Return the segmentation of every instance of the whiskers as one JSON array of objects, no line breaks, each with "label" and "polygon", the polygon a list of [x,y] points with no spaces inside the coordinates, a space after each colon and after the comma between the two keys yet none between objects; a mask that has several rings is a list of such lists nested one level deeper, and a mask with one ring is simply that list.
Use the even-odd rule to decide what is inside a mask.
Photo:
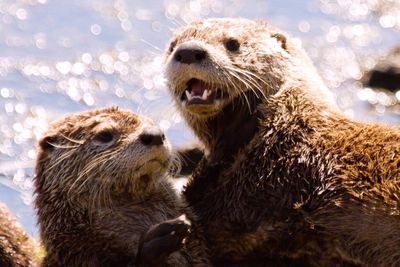
[{"label": "whiskers", "polygon": [[53,146],[55,148],[60,149],[53,152],[57,155],[55,155],[56,161],[51,163],[51,166],[47,168],[47,172],[51,171],[53,169],[70,157],[75,154],[76,150],[85,142],[82,141],[73,139],[66,136],[62,134],[59,134],[68,142],[65,144],[58,144],[49,142],[49,144]]},{"label": "whiskers", "polygon": [[85,164],[85,167],[79,172],[79,176],[73,182],[68,189],[67,194],[71,200],[77,197],[81,197],[87,194],[89,215],[97,211],[100,207],[112,210],[113,203],[111,194],[114,182],[112,173],[118,173],[121,171],[115,162],[119,161],[115,158],[121,153],[118,149],[113,151],[108,151],[93,158]]},{"label": "whiskers", "polygon": [[174,177],[177,177],[181,171],[182,170],[182,166],[183,154],[182,156],[177,153],[173,153],[170,159],[168,169],[168,173]]},{"label": "whiskers", "polygon": [[249,112],[254,112],[251,108],[250,102],[246,94],[245,94],[239,89],[244,87],[246,89],[252,91],[257,98],[262,98],[267,100],[267,95],[264,87],[270,88],[273,84],[260,77],[260,76],[250,71],[232,66],[225,66],[224,71],[226,79],[227,80],[226,85],[231,84],[232,86],[227,88],[233,88],[236,92],[236,94],[240,97],[241,101],[245,101],[249,109]]},{"label": "whiskers", "polygon": [[65,134],[60,134],[61,136],[70,142],[71,142],[77,145],[77,146],[81,146],[80,145],[84,144],[84,141],[75,139],[73,139],[64,135]]}]

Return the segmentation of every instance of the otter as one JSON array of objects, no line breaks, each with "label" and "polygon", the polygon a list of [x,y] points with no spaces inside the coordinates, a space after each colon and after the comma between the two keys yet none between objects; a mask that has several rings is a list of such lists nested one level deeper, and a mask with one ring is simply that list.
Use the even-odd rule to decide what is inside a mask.
[{"label": "otter", "polygon": [[[167,172],[172,159],[169,143],[164,134],[149,118],[113,107],[68,115],[50,126],[49,130],[39,142],[34,182],[36,197],[35,203],[41,237],[47,254],[41,266],[189,266],[206,260],[204,252],[198,241],[192,241],[185,249],[180,249],[184,240],[190,240],[189,233],[190,222],[179,215],[191,213],[173,188]],[[189,151],[181,150],[182,155],[190,155]]]},{"label": "otter", "polygon": [[189,126],[204,144],[207,154],[198,166],[184,190],[184,196],[196,215],[193,233],[201,229],[214,262],[217,266],[249,260],[277,260],[270,266],[400,266],[400,128],[354,121],[341,113],[312,63],[302,48],[285,33],[263,21],[253,21],[245,19],[205,19],[175,30],[165,57],[167,85],[178,108]]},{"label": "otter", "polygon": [[397,46],[388,53],[380,60],[377,63],[372,69],[366,70],[361,80],[363,86],[368,87],[383,89],[394,93],[400,89],[400,46]]},{"label": "otter", "polygon": [[33,267],[38,266],[39,256],[39,246],[36,241],[27,235],[15,218],[4,204],[0,203],[0,266],[5,267]]}]

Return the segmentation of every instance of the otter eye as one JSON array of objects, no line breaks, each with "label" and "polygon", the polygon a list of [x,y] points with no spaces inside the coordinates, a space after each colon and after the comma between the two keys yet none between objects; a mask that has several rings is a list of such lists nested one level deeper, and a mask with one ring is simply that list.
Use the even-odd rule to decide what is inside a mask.
[{"label": "otter eye", "polygon": [[234,39],[228,39],[230,40],[226,41],[225,45],[226,49],[232,52],[238,51],[238,50],[240,46],[240,44],[238,40]]},{"label": "otter eye", "polygon": [[104,144],[108,143],[112,141],[113,141],[114,137],[114,133],[108,130],[106,131],[104,131],[100,132],[94,136],[93,140],[99,143]]}]

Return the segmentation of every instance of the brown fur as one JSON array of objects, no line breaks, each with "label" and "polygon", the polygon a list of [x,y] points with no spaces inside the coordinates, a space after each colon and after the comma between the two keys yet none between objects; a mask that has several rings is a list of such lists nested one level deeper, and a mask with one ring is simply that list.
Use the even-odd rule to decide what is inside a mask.
[{"label": "brown fur", "polygon": [[[170,163],[170,150],[168,142],[155,146],[145,146],[139,141],[142,130],[154,124],[148,119],[117,108],[108,108],[70,115],[51,125],[47,134],[40,142],[35,181],[36,204],[41,235],[47,254],[43,266],[126,266],[134,263],[141,237],[151,226],[176,217],[184,212],[190,213],[178,197],[166,175],[166,170]],[[193,260],[201,257],[196,250],[189,247],[193,252],[174,252],[168,259],[168,266],[187,266]],[[103,133],[112,133],[112,141],[107,142],[107,136]]]},{"label": "brown fur", "polygon": [[[184,192],[187,200],[198,217],[197,226],[204,231],[214,261],[218,266],[251,258],[261,259],[265,257],[273,261],[269,266],[400,266],[400,133],[399,128],[355,122],[341,114],[332,102],[328,91],[306,54],[285,34],[263,22],[240,19],[210,19],[191,24],[176,31],[167,55],[167,68],[166,73],[170,90],[186,121],[209,151],[209,155],[203,160]],[[181,101],[187,82],[193,78],[203,80],[213,87],[221,89],[230,96],[218,105],[184,105]],[[200,62],[189,64],[178,63],[174,57],[177,50],[187,45],[200,47],[206,51],[206,58]],[[227,50],[224,43],[233,37],[240,42],[240,50],[232,52]]]},{"label": "brown fur", "polygon": [[30,267],[37,266],[37,263],[35,257],[38,248],[38,244],[28,236],[9,211],[6,206],[0,203],[0,266],[5,267]]}]

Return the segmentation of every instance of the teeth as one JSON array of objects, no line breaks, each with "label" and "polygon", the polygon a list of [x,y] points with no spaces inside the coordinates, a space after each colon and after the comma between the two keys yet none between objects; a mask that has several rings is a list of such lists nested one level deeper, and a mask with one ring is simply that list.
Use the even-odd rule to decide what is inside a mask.
[{"label": "teeth", "polygon": [[193,98],[192,94],[187,90],[186,89],[185,93],[188,100],[189,101]]},{"label": "teeth", "polygon": [[207,100],[208,94],[208,90],[204,90],[202,97],[202,100]]},{"label": "teeth", "polygon": [[[189,90],[185,90],[185,94],[186,96],[187,102],[189,102],[194,99],[201,99],[205,101],[207,100],[207,98],[213,94],[213,91],[211,89],[208,89],[204,90],[202,95],[194,95],[193,92],[189,92]],[[220,102],[216,103],[219,104],[219,103]]]}]

